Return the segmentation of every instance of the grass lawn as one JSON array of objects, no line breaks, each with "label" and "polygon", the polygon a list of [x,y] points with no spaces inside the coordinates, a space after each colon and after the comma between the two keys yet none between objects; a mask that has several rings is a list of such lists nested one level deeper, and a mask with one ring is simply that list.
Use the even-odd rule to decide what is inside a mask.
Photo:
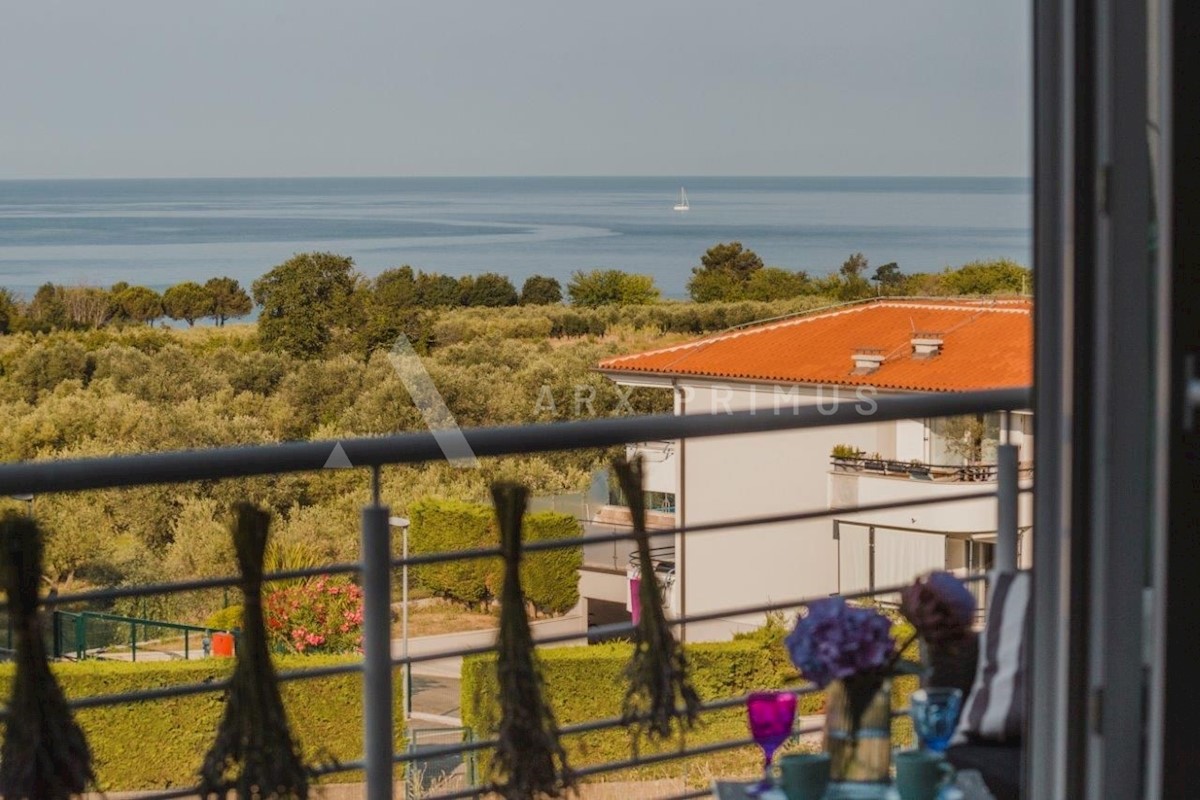
[{"label": "grass lawn", "polygon": [[[410,603],[408,625],[408,635],[414,637],[492,629],[497,627],[498,615],[494,613],[483,613],[467,609],[444,600],[423,600],[418,603]],[[402,636],[402,623],[398,616],[393,623],[393,636],[398,637]]]}]

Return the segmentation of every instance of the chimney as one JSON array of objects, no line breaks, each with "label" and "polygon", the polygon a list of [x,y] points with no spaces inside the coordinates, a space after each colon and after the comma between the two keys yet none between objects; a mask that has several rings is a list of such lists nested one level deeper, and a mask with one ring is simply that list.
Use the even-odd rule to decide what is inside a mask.
[{"label": "chimney", "polygon": [[911,338],[912,350],[912,358],[917,359],[927,359],[939,355],[942,351],[945,337],[939,332],[926,332],[914,331]]},{"label": "chimney", "polygon": [[851,374],[856,375],[865,375],[873,373],[880,367],[884,360],[884,350],[876,348],[857,348],[854,352],[852,356],[854,367]]}]

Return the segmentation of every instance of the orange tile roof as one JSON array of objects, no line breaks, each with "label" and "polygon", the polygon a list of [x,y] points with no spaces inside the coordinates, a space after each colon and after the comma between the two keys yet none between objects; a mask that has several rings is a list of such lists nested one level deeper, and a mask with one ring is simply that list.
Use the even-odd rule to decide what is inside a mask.
[{"label": "orange tile roof", "polygon": [[[1032,303],[1028,298],[1016,300],[938,300],[882,299],[727,332],[667,348],[607,359],[599,364],[600,370],[617,378],[619,373],[642,373],[771,382],[837,385],[864,385],[904,391],[961,391],[1028,386],[1033,382]],[[923,359],[913,357],[912,333],[933,331],[943,336],[943,346],[939,355]],[[883,351],[884,362],[870,374],[854,374],[854,351],[869,348]]]}]

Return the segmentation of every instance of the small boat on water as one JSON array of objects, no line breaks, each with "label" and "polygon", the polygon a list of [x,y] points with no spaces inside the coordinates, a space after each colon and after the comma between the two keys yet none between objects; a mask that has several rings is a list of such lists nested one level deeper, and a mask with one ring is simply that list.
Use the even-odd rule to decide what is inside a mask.
[{"label": "small boat on water", "polygon": [[674,211],[688,211],[690,207],[686,192],[682,186],[681,188],[680,200],[674,207]]}]

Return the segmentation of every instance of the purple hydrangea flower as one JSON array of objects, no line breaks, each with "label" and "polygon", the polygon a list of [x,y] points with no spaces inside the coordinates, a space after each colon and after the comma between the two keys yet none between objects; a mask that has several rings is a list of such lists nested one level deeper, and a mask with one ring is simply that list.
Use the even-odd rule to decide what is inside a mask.
[{"label": "purple hydrangea flower", "polygon": [[937,571],[919,579],[901,593],[900,611],[914,627],[921,638],[932,644],[938,644],[959,641],[969,633],[976,610],[975,598],[963,582],[949,572]]},{"label": "purple hydrangea flower", "polygon": [[850,606],[840,596],[811,603],[787,638],[786,643],[791,659],[804,678],[823,688],[836,679],[845,679],[864,673],[881,671],[891,663],[895,655],[895,643],[892,638],[890,621],[875,610]]}]

